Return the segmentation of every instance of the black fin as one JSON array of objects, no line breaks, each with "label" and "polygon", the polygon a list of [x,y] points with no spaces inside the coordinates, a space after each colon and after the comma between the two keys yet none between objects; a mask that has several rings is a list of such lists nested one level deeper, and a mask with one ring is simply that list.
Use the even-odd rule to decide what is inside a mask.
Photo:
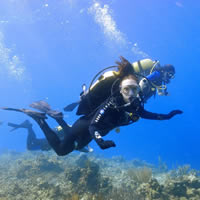
[{"label": "black fin", "polygon": [[28,121],[30,120],[26,120],[20,124],[16,124],[8,122],[8,126],[13,127],[10,131],[11,132],[19,128],[27,128],[32,127],[32,124]]},{"label": "black fin", "polygon": [[47,112],[50,110],[51,110],[51,109],[50,105],[46,102],[42,100],[40,101],[33,102],[32,104],[28,105],[33,108],[46,113]]},{"label": "black fin", "polygon": [[22,109],[18,109],[5,107],[1,107],[1,109],[6,110],[19,112],[23,112]]},{"label": "black fin", "polygon": [[65,107],[64,106],[64,111],[69,112],[73,111],[78,105],[79,105],[80,101],[76,102],[70,104]]},{"label": "black fin", "polygon": [[47,119],[46,115],[45,117],[46,113],[42,113],[34,111],[27,109],[21,109],[21,111],[34,119]]},{"label": "black fin", "polygon": [[22,112],[26,114],[34,119],[47,119],[47,116],[46,118],[45,113],[42,113],[34,111],[27,109],[19,109],[13,108],[3,107],[0,109],[12,111]]},{"label": "black fin", "polygon": [[34,108],[47,114],[53,118],[63,118],[63,113],[59,111],[53,110],[51,109],[50,105],[46,102],[42,100],[41,101],[33,102],[34,103],[30,104],[30,107]]},{"label": "black fin", "polygon": [[10,123],[8,121],[8,126],[13,127],[10,131],[11,132],[19,128],[20,128],[20,126],[16,124]]},{"label": "black fin", "polygon": [[55,118],[59,119],[57,118],[63,118],[63,113],[59,111],[53,110],[51,110],[46,113],[51,117],[55,119]]}]

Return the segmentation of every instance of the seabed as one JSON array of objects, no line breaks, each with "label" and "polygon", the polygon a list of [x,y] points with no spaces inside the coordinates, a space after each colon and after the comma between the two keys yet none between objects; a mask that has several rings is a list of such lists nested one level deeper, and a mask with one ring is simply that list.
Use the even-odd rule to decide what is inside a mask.
[{"label": "seabed", "polygon": [[21,153],[8,151],[0,154],[0,200],[88,200],[200,200],[200,171],[191,169],[189,165],[180,166],[172,170],[168,170],[164,162],[159,159],[159,165],[156,167],[143,161],[137,160],[128,161],[121,157],[106,158],[93,154],[75,153],[62,157],[57,156],[54,152],[29,152]]}]

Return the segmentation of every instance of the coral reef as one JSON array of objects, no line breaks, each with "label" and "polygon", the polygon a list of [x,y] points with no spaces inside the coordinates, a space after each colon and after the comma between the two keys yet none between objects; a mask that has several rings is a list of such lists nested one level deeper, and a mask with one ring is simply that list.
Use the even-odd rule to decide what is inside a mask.
[{"label": "coral reef", "polygon": [[146,183],[149,182],[152,177],[152,170],[150,168],[144,167],[142,168],[135,168],[129,169],[127,173],[128,173],[128,176],[132,179],[138,184]]},{"label": "coral reef", "polygon": [[61,200],[200,200],[200,182],[199,171],[191,169],[189,165],[180,166],[176,169],[169,171],[160,159],[157,167],[143,161],[137,160],[127,161],[122,157],[104,158],[94,154],[73,153],[65,157],[59,157],[53,152],[40,152],[34,153],[30,152],[20,153],[8,151],[0,155],[0,200],[48,200],[52,200],[56,199]]}]

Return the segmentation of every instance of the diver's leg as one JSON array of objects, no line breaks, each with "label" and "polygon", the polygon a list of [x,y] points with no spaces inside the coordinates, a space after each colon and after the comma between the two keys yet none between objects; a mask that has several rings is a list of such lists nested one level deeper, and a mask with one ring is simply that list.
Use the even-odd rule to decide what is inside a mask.
[{"label": "diver's leg", "polygon": [[26,120],[20,124],[17,124],[8,122],[8,126],[9,126],[13,128],[9,131],[12,132],[20,128],[24,128],[27,129],[28,133],[27,139],[26,141],[26,145],[27,149],[31,151],[34,150],[40,150],[41,148],[40,149],[40,144],[39,139],[36,138],[36,135],[32,128],[32,125],[29,120]]},{"label": "diver's leg", "polygon": [[79,150],[83,148],[89,144],[91,142],[92,138],[89,131],[89,127],[88,129],[90,123],[90,119],[86,119],[85,117],[82,117],[78,119],[73,125],[70,130],[70,134],[71,132],[74,136],[75,134],[76,140],[76,150]]},{"label": "diver's leg", "polygon": [[37,144],[36,139],[37,141],[35,133],[32,128],[31,126],[30,128],[26,129],[28,130],[27,143],[26,142],[27,149],[31,151],[31,150],[35,150],[37,146]]},{"label": "diver's leg", "polygon": [[30,107],[34,108],[46,113],[47,114],[51,117],[55,119],[57,122],[63,129],[66,135],[68,133],[71,127],[64,121],[63,117],[63,113],[59,111],[55,110],[52,110],[49,104],[46,102],[42,100],[41,101],[33,102],[34,103],[30,104]]},{"label": "diver's leg", "polygon": [[71,126],[70,126],[64,121],[63,117],[59,118],[54,118],[59,125],[63,128],[65,136],[66,135],[69,133],[69,132],[71,128]]},{"label": "diver's leg", "polygon": [[46,151],[50,150],[51,148],[46,138],[40,139],[37,138],[35,133],[31,125],[31,127],[28,128],[27,146],[27,149],[31,151],[39,150]]},{"label": "diver's leg", "polygon": [[90,135],[88,127],[90,123],[90,118],[89,120],[82,117],[77,120],[71,128],[68,134],[65,134],[64,139],[62,140],[60,140],[58,136],[48,125],[44,119],[35,119],[38,124],[43,131],[50,145],[55,151],[59,156],[65,155],[71,152],[76,149],[77,150],[81,149],[87,145],[92,139],[91,135]]},{"label": "diver's leg", "polygon": [[51,149],[51,148],[46,139],[38,139],[37,140],[36,135],[32,127],[32,123],[28,120],[26,120],[20,124],[17,124],[8,122],[8,126],[12,127],[13,128],[9,131],[11,132],[16,130],[20,128],[24,128],[27,129],[28,133],[26,144],[27,149],[31,151],[38,150],[47,150]]},{"label": "diver's leg", "polygon": [[48,125],[44,119],[40,118],[33,118],[38,124],[43,131],[45,135],[47,140],[50,145],[58,155],[63,156],[61,155],[66,155],[74,150],[75,146],[74,144],[75,140],[75,136],[72,134],[67,134],[62,142],[57,135]]},{"label": "diver's leg", "polygon": [[39,150],[46,151],[50,150],[51,148],[48,142],[45,138],[41,139],[39,139],[37,138],[35,133],[32,128],[33,127],[29,128],[28,129],[27,144],[27,149],[31,151]]},{"label": "diver's leg", "polygon": [[40,149],[39,148],[37,144],[37,140],[36,135],[32,128],[32,125],[29,120],[26,120],[20,124],[17,124],[8,122],[8,126],[12,127],[12,130],[11,128],[10,132],[15,131],[15,130],[20,128],[24,128],[28,130],[28,134],[26,144],[27,149],[31,151],[32,150]]},{"label": "diver's leg", "polygon": [[75,136],[72,134],[67,134],[67,137],[65,137],[65,141],[60,141],[59,137],[57,135],[48,125],[45,120],[47,118],[45,115],[45,113],[42,113],[34,111],[27,109],[18,109],[12,108],[4,107],[0,109],[12,111],[22,112],[27,115],[31,117],[35,120],[43,131],[50,145],[55,151],[58,155],[65,155],[73,151],[75,147],[74,143],[75,141]]},{"label": "diver's leg", "polygon": [[48,151],[52,149],[46,138],[37,139],[39,138],[37,138],[34,143],[34,145],[31,150],[35,150]]}]

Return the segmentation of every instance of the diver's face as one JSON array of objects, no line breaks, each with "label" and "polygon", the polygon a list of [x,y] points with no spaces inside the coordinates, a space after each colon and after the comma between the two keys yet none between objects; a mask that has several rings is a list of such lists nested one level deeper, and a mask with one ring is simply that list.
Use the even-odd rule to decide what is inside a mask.
[{"label": "diver's face", "polygon": [[139,86],[136,82],[135,80],[131,79],[127,79],[123,80],[121,84],[121,88],[120,92],[122,95],[125,102],[128,103],[132,101],[133,99],[137,97],[140,90]]},{"label": "diver's face", "polygon": [[170,80],[174,78],[174,72],[172,71],[168,71],[170,72],[164,72],[163,81],[168,84],[169,82],[170,84]]}]

